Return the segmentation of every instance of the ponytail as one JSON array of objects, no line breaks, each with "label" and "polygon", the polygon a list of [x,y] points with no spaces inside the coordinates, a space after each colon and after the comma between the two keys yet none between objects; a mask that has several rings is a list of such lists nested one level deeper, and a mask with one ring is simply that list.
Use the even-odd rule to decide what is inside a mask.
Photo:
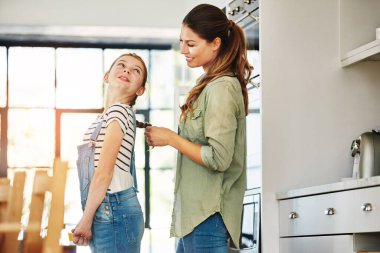
[{"label": "ponytail", "polygon": [[202,38],[210,42],[219,37],[222,42],[217,56],[205,74],[196,86],[191,89],[184,105],[181,106],[181,117],[186,123],[186,114],[188,110],[192,116],[194,103],[208,83],[231,72],[235,74],[240,83],[243,96],[246,116],[248,113],[248,97],[247,86],[252,70],[252,68],[247,59],[247,53],[245,37],[243,30],[231,20],[228,20],[225,14],[218,8],[212,5],[206,4],[201,4],[192,9],[185,17],[183,21],[183,25],[188,27]]}]

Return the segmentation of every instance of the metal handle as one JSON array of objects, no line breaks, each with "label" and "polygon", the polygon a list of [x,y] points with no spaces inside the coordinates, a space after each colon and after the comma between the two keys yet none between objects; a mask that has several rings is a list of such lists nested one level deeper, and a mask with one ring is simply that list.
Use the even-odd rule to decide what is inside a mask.
[{"label": "metal handle", "polygon": [[373,209],[372,204],[370,203],[365,203],[361,206],[361,210],[367,212],[374,210]]},{"label": "metal handle", "polygon": [[239,13],[241,9],[240,6],[238,6],[233,10],[238,13],[238,11]]},{"label": "metal handle", "polygon": [[335,209],[333,208],[327,208],[324,213],[326,215],[334,215],[335,213]]},{"label": "metal handle", "polygon": [[294,219],[298,218],[298,214],[295,212],[290,212],[289,217],[289,219]]},{"label": "metal handle", "polygon": [[229,15],[234,16],[235,12],[235,10],[230,10],[232,11],[228,12]]}]

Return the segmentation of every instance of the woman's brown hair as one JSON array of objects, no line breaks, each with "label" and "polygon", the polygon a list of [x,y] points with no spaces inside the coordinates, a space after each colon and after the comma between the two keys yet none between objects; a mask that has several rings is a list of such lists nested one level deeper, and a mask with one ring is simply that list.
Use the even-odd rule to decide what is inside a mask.
[{"label": "woman's brown hair", "polygon": [[191,89],[184,105],[181,106],[182,116],[186,121],[186,111],[188,110],[192,115],[194,103],[207,84],[213,80],[221,76],[226,75],[230,72],[233,72],[239,80],[244,100],[245,109],[246,115],[248,112],[248,100],[247,85],[251,74],[252,68],[247,59],[247,54],[245,36],[243,30],[231,20],[228,20],[226,16],[220,9],[215,6],[207,4],[200,4],[192,9],[184,18],[182,24],[186,26],[203,39],[211,43],[215,38],[219,37],[222,43],[217,56],[197,85]]}]

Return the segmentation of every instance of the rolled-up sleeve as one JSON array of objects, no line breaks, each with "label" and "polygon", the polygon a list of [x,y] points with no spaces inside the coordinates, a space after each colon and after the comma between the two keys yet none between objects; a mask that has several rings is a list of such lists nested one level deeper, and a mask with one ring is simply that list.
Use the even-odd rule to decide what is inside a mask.
[{"label": "rolled-up sleeve", "polygon": [[201,147],[201,154],[202,160],[207,168],[222,172],[229,168],[234,154],[235,141],[237,126],[237,120],[238,110],[237,99],[242,99],[237,93],[236,89],[231,82],[223,81],[214,84],[208,88],[206,96],[206,101],[204,116],[204,131],[208,144]]}]

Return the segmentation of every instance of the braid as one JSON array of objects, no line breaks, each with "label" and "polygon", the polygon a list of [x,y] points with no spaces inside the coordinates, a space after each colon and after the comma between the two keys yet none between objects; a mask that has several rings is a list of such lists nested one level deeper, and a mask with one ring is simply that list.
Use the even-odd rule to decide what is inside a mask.
[{"label": "braid", "polygon": [[141,128],[145,128],[149,126],[153,126],[149,123],[145,122],[140,122],[136,120],[136,127]]}]

